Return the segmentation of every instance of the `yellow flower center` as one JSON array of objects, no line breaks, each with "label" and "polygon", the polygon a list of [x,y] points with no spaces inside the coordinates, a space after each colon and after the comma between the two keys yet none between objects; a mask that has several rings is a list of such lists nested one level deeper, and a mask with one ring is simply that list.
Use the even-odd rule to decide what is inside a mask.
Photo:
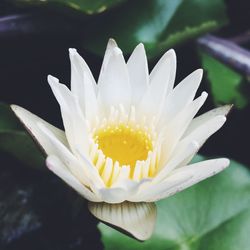
[{"label": "yellow flower center", "polygon": [[102,151],[105,156],[111,158],[115,162],[119,162],[119,165],[128,165],[133,168],[135,167],[137,161],[142,161],[147,159],[149,153],[153,148],[151,139],[149,133],[140,128],[135,128],[127,126],[121,124],[116,126],[110,126],[106,128],[98,130],[95,134],[95,141],[98,145],[98,148]]}]

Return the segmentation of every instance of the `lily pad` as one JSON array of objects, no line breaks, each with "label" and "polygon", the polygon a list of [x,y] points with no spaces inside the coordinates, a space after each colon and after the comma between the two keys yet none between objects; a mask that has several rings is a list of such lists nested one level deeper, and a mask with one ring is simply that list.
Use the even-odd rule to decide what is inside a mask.
[{"label": "lily pad", "polygon": [[193,0],[188,1],[180,0],[173,1],[171,0],[139,0],[135,1],[130,1],[101,16],[89,21],[86,31],[85,41],[83,43],[84,46],[96,53],[102,54],[108,38],[111,37],[115,38],[125,53],[130,53],[135,45],[141,42],[145,44],[151,57],[156,56],[164,50],[175,45],[196,37],[209,31],[219,28],[227,22],[224,2],[220,0],[203,1]]},{"label": "lily pad", "polygon": [[203,68],[207,71],[207,77],[209,81],[212,94],[214,102],[217,105],[227,104],[232,103],[238,108],[244,108],[248,103],[247,98],[243,90],[243,86],[246,81],[243,76],[228,67],[211,56],[204,52],[200,52],[201,56]]},{"label": "lily pad", "polygon": [[44,170],[47,168],[44,165],[44,158],[41,153],[41,152],[36,145],[30,136],[22,127],[20,123],[13,113],[8,105],[4,104],[0,104],[0,150],[10,154],[17,158],[22,162],[32,167]]},{"label": "lily pad", "polygon": [[32,5],[51,6],[66,7],[87,14],[94,14],[103,12],[109,9],[114,6],[119,4],[125,1],[126,0],[45,0],[41,1],[33,0],[12,0],[12,2],[13,2],[20,5]]},{"label": "lily pad", "polygon": [[155,231],[151,239],[142,243],[128,237],[103,224],[98,225],[102,235],[102,240],[106,250],[112,250],[119,249],[121,245],[123,250],[132,249],[178,250],[182,249],[193,250],[239,250],[237,249],[245,250],[249,249],[250,241],[249,235],[250,225],[250,173],[245,167],[236,162],[232,161],[230,166],[227,170],[167,199],[157,202],[158,212],[158,217]]}]

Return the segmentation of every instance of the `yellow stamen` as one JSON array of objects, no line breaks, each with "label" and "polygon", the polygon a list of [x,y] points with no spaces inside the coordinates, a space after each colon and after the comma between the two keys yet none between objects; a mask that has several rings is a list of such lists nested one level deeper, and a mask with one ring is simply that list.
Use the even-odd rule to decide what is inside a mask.
[{"label": "yellow stamen", "polygon": [[150,136],[147,131],[139,127],[132,127],[121,124],[116,126],[110,126],[97,130],[94,136],[95,142],[98,146],[98,148],[102,151],[105,156],[111,158],[115,162],[119,162],[119,166],[125,165],[129,165],[133,170],[137,161],[142,161],[147,159],[149,152],[153,149],[152,142]]}]

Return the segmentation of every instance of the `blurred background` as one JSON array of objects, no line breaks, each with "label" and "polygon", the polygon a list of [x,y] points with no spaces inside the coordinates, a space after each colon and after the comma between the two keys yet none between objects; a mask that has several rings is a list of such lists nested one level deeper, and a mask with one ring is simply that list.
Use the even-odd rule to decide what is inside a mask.
[{"label": "blurred background", "polygon": [[[43,158],[8,108],[8,104],[14,103],[24,107],[58,127],[62,127],[59,108],[47,82],[47,75],[51,74],[69,86],[70,78],[70,65],[68,55],[68,48],[76,48],[89,65],[97,79],[108,38],[115,38],[127,58],[138,43],[144,43],[148,55],[150,70],[166,49],[175,48],[177,55],[177,82],[199,67],[205,70],[200,92],[205,90],[209,93],[209,97],[201,112],[225,104],[235,104],[225,126],[204,145],[200,153],[206,157],[223,156],[230,158],[250,167],[249,147],[250,109],[250,51],[250,4],[248,0],[128,0],[0,0],[0,103],[0,166],[0,249],[14,250],[29,249],[53,250],[80,249],[103,249],[100,231],[96,228],[97,222],[90,215],[86,207],[86,202],[69,189],[57,178],[43,168]],[[250,249],[250,248],[232,248],[236,249]]]}]

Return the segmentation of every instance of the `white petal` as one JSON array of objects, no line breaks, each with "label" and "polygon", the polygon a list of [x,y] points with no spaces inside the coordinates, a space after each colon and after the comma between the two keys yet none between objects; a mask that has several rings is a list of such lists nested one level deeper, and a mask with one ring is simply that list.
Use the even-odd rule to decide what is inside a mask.
[{"label": "white petal", "polygon": [[[167,160],[171,157],[174,150],[178,142],[181,138],[195,115],[204,103],[207,97],[207,93],[203,92],[200,97],[199,97],[192,102],[188,105],[171,121],[169,123],[166,127],[163,133],[164,133],[164,140],[162,143],[162,151],[161,158],[160,162],[161,166],[166,164]],[[168,153],[163,153],[166,152]]]},{"label": "white petal", "polygon": [[67,147],[68,147],[67,139],[66,138],[64,131],[61,130],[48,123],[42,119],[23,108],[16,105],[11,105],[11,107],[14,112],[21,122],[26,128],[27,130],[37,142],[45,152],[47,155],[56,153],[55,152],[53,145],[52,147],[51,145],[48,139],[49,138],[44,137],[43,133],[40,130],[37,125],[38,122],[42,123],[46,128],[52,132],[59,141]]},{"label": "white petal", "polygon": [[[90,186],[92,190],[96,193],[98,193],[98,189],[102,188],[104,185],[103,181],[101,179],[97,170],[85,157],[81,155],[81,159],[77,158],[70,152],[68,148],[67,148],[42,124],[38,123],[37,125],[44,134],[44,137],[47,137],[51,144],[51,146],[53,146],[55,151],[55,155],[59,157],[76,178],[80,180],[81,182],[87,186]],[[78,151],[76,152],[80,155]]]},{"label": "white petal", "polygon": [[[157,85],[159,81],[161,85],[166,85],[166,94],[167,94],[173,89],[174,81],[175,83],[176,67],[176,56],[175,51],[172,49],[166,52],[161,58],[155,66],[150,74],[150,84]],[[170,68],[168,71],[168,67]]]},{"label": "white petal", "polygon": [[88,66],[84,59],[79,55],[76,49],[69,49],[69,52],[71,64],[71,90],[75,95],[79,97],[79,101],[80,100],[84,97],[83,82],[84,81],[83,76],[85,74],[87,75],[90,82],[94,90],[96,89],[96,83],[91,71]]},{"label": "white petal", "polygon": [[148,68],[147,59],[144,46],[143,44],[140,44],[136,46],[136,47],[128,60],[127,64],[129,76],[130,83],[132,91],[132,105],[136,106],[141,99],[143,95],[146,91],[148,87],[149,81],[149,75]]},{"label": "white petal", "polygon": [[[178,146],[179,147],[184,147],[191,141],[197,141],[200,146],[201,147],[209,137],[222,127],[223,125],[226,121],[226,117],[221,115],[214,117],[207,121],[202,124],[193,131],[188,135],[181,140]],[[191,159],[185,159],[189,161],[187,163],[185,160],[185,162],[181,164],[186,165],[192,158],[192,156],[191,155]]]},{"label": "white petal", "polygon": [[134,197],[136,196],[141,186],[142,186],[146,183],[150,182],[150,179],[144,179],[140,181],[136,181],[130,180],[128,176],[126,177],[128,178],[120,179],[118,177],[118,181],[115,182],[111,187],[107,188],[102,188],[98,190],[100,196],[104,202],[109,203],[115,204],[123,202],[127,200],[130,201],[134,201],[135,199]]},{"label": "white petal", "polygon": [[161,197],[162,193],[165,193],[167,189],[168,190],[171,190],[176,187],[190,180],[193,176],[192,174],[180,173],[177,174],[169,176],[166,180],[163,181],[158,183],[153,183],[152,181],[151,185],[146,186],[142,191],[138,193],[136,197],[137,201],[143,201],[150,202],[155,200],[159,200],[158,197]]},{"label": "white petal", "polygon": [[103,73],[103,77],[100,79],[101,81],[98,86],[98,95],[99,103],[104,109],[107,113],[110,111],[110,107],[113,106],[117,108],[121,104],[123,105],[126,111],[128,111],[131,103],[131,86],[130,88],[128,73],[126,64],[121,51],[119,48],[114,48],[108,62],[105,70]]},{"label": "white petal", "polygon": [[87,119],[91,121],[97,114],[97,110],[98,110],[97,106],[96,89],[96,84],[92,74],[86,63],[83,59],[77,52],[75,49],[69,49],[70,54],[71,66],[71,90],[74,95],[78,98],[82,112],[83,113],[85,114]]},{"label": "white petal", "polygon": [[169,189],[167,189],[163,192],[157,196],[152,199],[149,199],[149,201],[155,201],[168,197],[189,187],[197,183],[218,173],[225,169],[225,168],[229,166],[230,162],[228,159],[222,158],[220,159],[216,159],[204,161],[186,166],[178,169],[174,172],[173,171],[173,176],[175,175],[179,175],[180,173],[188,175],[192,175],[192,178],[189,179],[181,184]]},{"label": "white petal", "polygon": [[61,143],[50,130],[49,130],[41,123],[37,123],[37,126],[41,133],[43,137],[47,139],[48,143],[50,143],[50,147],[53,147],[54,151],[54,155],[61,159],[61,160],[67,168],[71,171],[73,175],[86,185],[89,186],[91,185],[91,178],[89,169],[84,165],[80,163],[77,159],[70,151],[70,150]]},{"label": "white petal", "polygon": [[98,115],[99,110],[96,93],[95,94],[95,89],[93,88],[88,75],[86,74],[84,74],[84,86],[85,94],[84,98],[85,102],[85,116],[88,121],[93,124],[93,123]]},{"label": "white petal", "polygon": [[194,131],[195,129],[199,127],[203,124],[207,122],[217,116],[225,116],[228,114],[232,107],[232,105],[225,105],[211,110],[193,119],[189,126],[188,127],[186,131],[184,136],[186,136],[190,133]]},{"label": "white petal", "polygon": [[106,49],[102,64],[99,76],[98,83],[98,88],[103,82],[103,78],[105,74],[106,68],[113,50],[114,48],[118,48],[117,44],[114,39],[110,38],[112,39],[109,39]]},{"label": "white petal", "polygon": [[102,200],[101,199],[97,197],[97,196],[81,183],[77,180],[77,178],[72,175],[68,170],[66,166],[60,161],[58,157],[51,155],[46,159],[46,164],[51,171],[53,172],[58,176],[70,186],[74,189],[82,196],[88,200],[91,201],[95,202],[99,202]]},{"label": "white petal", "polygon": [[199,144],[195,141],[192,141],[184,147],[183,148],[183,149],[178,152],[176,152],[166,165],[160,169],[156,176],[153,180],[153,183],[158,183],[167,178],[168,174],[169,176],[171,172],[184,160],[197,152],[199,148]]},{"label": "white petal", "polygon": [[89,149],[89,143],[86,122],[79,105],[78,99],[76,99],[65,85],[59,83],[58,79],[48,75],[48,81],[55,96],[57,100],[60,105],[62,117],[65,129],[66,136],[71,148],[74,153],[76,153],[76,148],[81,148],[81,150],[87,154]]},{"label": "white petal", "polygon": [[169,86],[168,83],[172,81],[171,76],[172,78],[172,69],[171,67],[173,63],[175,56],[175,54],[173,50],[171,50],[167,52],[165,60],[165,76],[162,80],[162,75],[152,72],[153,74],[149,87],[147,91],[142,98],[141,103],[140,101],[139,106],[137,109],[137,113],[145,115],[149,117],[156,117],[156,119],[158,119],[158,115],[161,114],[162,107],[166,97]]},{"label": "white petal", "polygon": [[126,231],[134,237],[142,241],[150,238],[154,229],[156,218],[156,207],[154,203],[136,203],[126,202],[118,204],[97,203],[89,202],[89,209],[92,214],[99,219],[104,222],[113,225]]},{"label": "white petal", "polygon": [[179,112],[194,99],[195,94],[200,84],[202,77],[202,71],[203,70],[199,69],[189,75],[177,85],[174,89],[168,96],[164,104],[164,106],[162,112],[162,118],[159,126],[167,121],[172,120],[175,115]]},{"label": "white petal", "polygon": [[128,195],[126,189],[117,187],[118,188],[113,187],[111,188],[102,188],[98,190],[98,194],[99,194],[103,202],[105,202],[111,204],[117,204],[125,201],[128,197]]},{"label": "white petal", "polygon": [[[209,120],[206,121],[198,127],[197,128],[182,139],[178,143],[173,153],[172,154],[174,157],[179,152],[185,150],[185,148],[189,145],[191,141],[196,141],[198,144],[200,149],[205,142],[209,137],[222,127],[226,120],[226,117],[221,115],[217,115],[219,116],[213,117]],[[190,155],[181,162],[176,168],[187,165],[192,159],[196,153],[195,151],[194,153]]]}]

